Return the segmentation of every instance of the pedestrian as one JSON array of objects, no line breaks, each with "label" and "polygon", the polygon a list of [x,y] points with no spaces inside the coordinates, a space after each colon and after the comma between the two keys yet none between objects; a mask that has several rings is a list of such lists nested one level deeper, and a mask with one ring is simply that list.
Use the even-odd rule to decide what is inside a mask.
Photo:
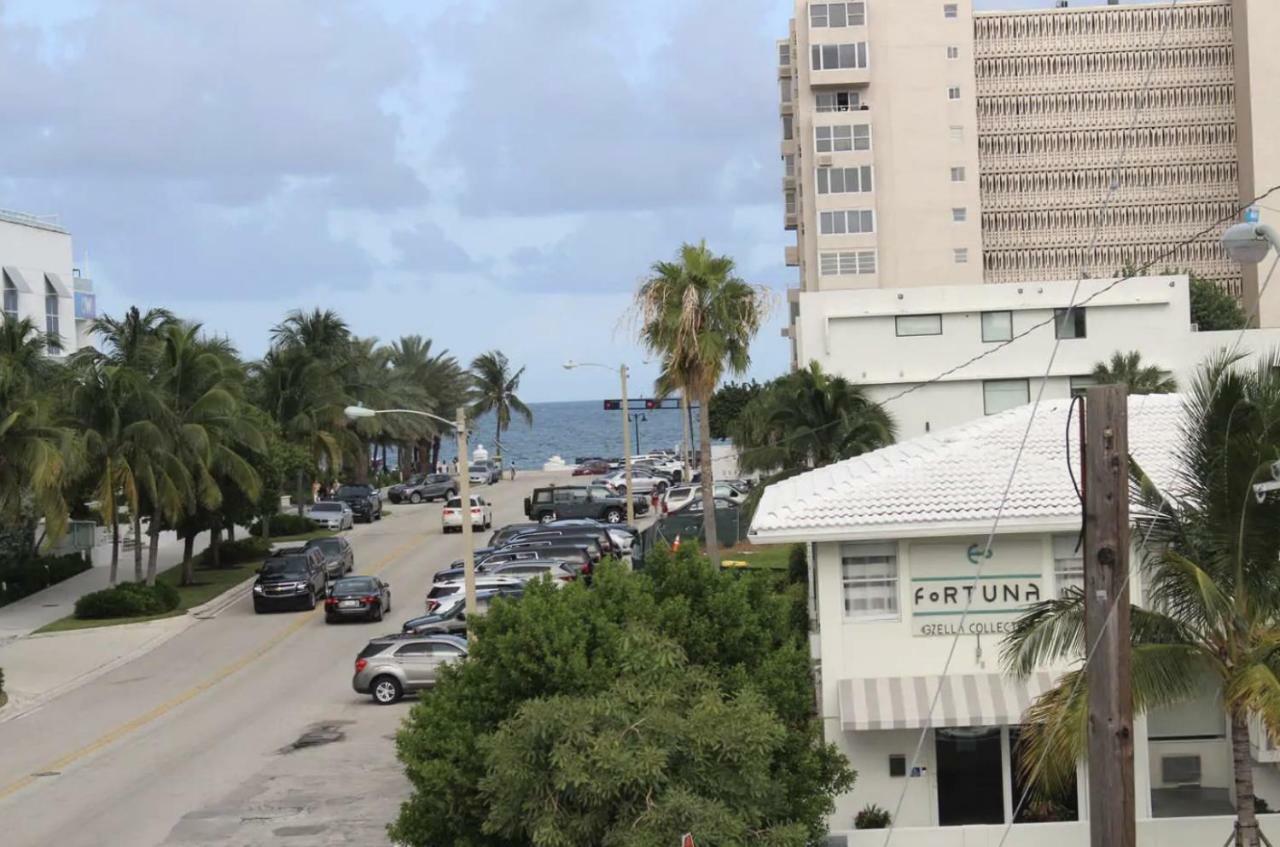
[{"label": "pedestrian", "polygon": [[513,459],[510,463],[510,478],[513,482],[516,477],[516,465]]}]

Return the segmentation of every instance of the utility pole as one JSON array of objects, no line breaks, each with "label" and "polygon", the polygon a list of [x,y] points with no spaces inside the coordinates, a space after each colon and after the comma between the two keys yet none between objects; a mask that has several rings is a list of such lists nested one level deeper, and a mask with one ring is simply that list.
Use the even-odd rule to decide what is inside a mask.
[{"label": "utility pole", "polygon": [[465,605],[464,610],[468,620],[467,628],[469,632],[477,613],[476,582],[469,471],[468,440],[467,435],[465,407],[458,407],[455,427],[458,441],[460,501],[462,515],[461,532],[463,548]]},{"label": "utility pole", "polygon": [[1127,385],[1110,385],[1086,389],[1086,440],[1084,444],[1085,480],[1084,554],[1086,649],[1097,648],[1087,666],[1089,815],[1092,847],[1136,847],[1130,636],[1130,610],[1128,584],[1130,537],[1128,498]]}]

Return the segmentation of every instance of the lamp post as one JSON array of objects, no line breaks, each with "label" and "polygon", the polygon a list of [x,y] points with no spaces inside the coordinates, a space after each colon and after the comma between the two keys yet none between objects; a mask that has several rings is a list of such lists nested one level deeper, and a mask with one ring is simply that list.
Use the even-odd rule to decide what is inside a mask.
[{"label": "lamp post", "polygon": [[465,611],[469,622],[475,618],[476,608],[476,586],[469,472],[466,420],[464,407],[458,407],[456,420],[452,421],[428,412],[409,409],[396,409],[374,410],[359,406],[349,406],[343,411],[348,418],[354,420],[370,418],[380,414],[411,414],[436,420],[455,429],[458,441],[460,497],[463,515],[461,522],[461,530],[463,546]]},{"label": "lamp post", "polygon": [[631,444],[628,407],[627,384],[629,369],[624,363],[616,369],[610,366],[596,363],[582,363],[569,360],[562,365],[567,371],[582,367],[595,367],[617,372],[620,377],[621,389],[621,411],[626,493],[626,513],[628,526],[634,526],[635,520],[632,482]]},{"label": "lamp post", "polygon": [[[1272,226],[1256,222],[1257,218],[1255,213],[1250,219],[1227,228],[1222,235],[1222,244],[1231,259],[1243,265],[1255,265],[1261,262],[1273,248],[1280,254],[1280,234]],[[1262,308],[1261,297],[1270,279],[1271,272],[1257,293],[1257,302],[1251,310],[1252,314],[1246,321],[1246,328],[1256,318],[1260,326]],[[1274,262],[1270,271],[1276,271]]]}]

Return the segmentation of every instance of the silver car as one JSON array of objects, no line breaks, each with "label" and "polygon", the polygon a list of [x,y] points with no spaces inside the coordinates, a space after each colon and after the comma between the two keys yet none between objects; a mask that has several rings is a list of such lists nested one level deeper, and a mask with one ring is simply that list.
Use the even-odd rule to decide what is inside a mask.
[{"label": "silver car", "polygon": [[357,693],[371,695],[375,702],[385,705],[398,701],[404,693],[434,686],[442,666],[467,656],[467,645],[464,638],[446,635],[393,635],[371,641],[357,656],[352,685]]},{"label": "silver car", "polygon": [[339,501],[322,501],[309,506],[305,511],[305,516],[323,528],[335,531],[340,531],[353,528],[354,524],[354,515],[349,505]]}]

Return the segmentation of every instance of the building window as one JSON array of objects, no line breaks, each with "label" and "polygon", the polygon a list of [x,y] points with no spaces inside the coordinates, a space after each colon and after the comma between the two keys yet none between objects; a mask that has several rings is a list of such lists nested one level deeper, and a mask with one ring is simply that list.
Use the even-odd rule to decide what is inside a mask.
[{"label": "building window", "polygon": [[957,183],[966,181],[966,172],[964,167],[952,167],[950,170],[951,181]]},{"label": "building window", "polygon": [[816,112],[844,112],[859,109],[861,104],[860,93],[852,90],[825,92],[816,94]]},{"label": "building window", "polygon": [[1084,581],[1083,550],[1077,548],[1078,537],[1074,535],[1053,536],[1054,572],[1054,590],[1057,597],[1063,598],[1068,588],[1076,588],[1083,591]]},{"label": "building window", "polygon": [[786,68],[792,64],[790,47],[789,43],[782,43],[778,45],[779,65]]},{"label": "building window", "polygon": [[844,597],[845,616],[852,618],[895,618],[899,615],[898,592],[898,568],[895,544],[842,544],[841,549],[841,569]]},{"label": "building window", "polygon": [[792,102],[792,87],[790,78],[784,78],[779,80],[780,92],[780,102],[784,104],[788,104]]},{"label": "building window", "polygon": [[789,141],[793,139],[793,116],[789,115],[783,115],[782,120],[783,139]]},{"label": "building window", "polygon": [[953,207],[952,210],[953,222],[959,223],[967,221],[967,208],[963,207]]},{"label": "building window", "polygon": [[1010,311],[981,312],[981,336],[983,342],[1003,342],[1012,340],[1012,319]]},{"label": "building window", "polygon": [[59,317],[59,298],[56,292],[50,284],[46,281],[46,294],[45,298],[46,316],[46,332],[48,336],[48,349],[56,354],[62,350]]},{"label": "building window", "polygon": [[947,58],[953,60],[959,58],[959,46],[947,46]]},{"label": "building window", "polygon": [[872,191],[872,166],[866,166],[843,168],[817,168],[817,194],[863,193]]},{"label": "building window", "polygon": [[853,125],[820,126],[815,128],[815,151],[819,153],[862,151],[869,150],[871,145],[870,130],[869,125],[865,124]]},{"label": "building window", "polygon": [[876,252],[872,250],[824,252],[819,253],[819,267],[820,275],[827,276],[869,275],[877,272]]},{"label": "building window", "polygon": [[959,100],[961,96],[961,90],[959,86],[952,86],[948,88],[948,99],[954,101]]},{"label": "building window", "polygon": [[1072,397],[1082,397],[1085,395],[1087,388],[1097,384],[1092,375],[1070,376],[1070,393]]},{"label": "building window", "polygon": [[865,24],[865,2],[855,2],[815,3],[810,6],[810,26],[817,28],[840,28],[850,26],[860,26]]},{"label": "building window", "polygon": [[796,191],[789,190],[784,192],[785,213],[788,215],[795,215],[797,210],[797,204]]},{"label": "building window", "polygon": [[989,380],[983,382],[984,414],[990,415],[1029,403],[1029,384],[1027,379],[1014,379],[1012,380]]},{"label": "building window", "polygon": [[847,234],[858,234],[874,232],[874,215],[872,210],[864,209],[825,211],[819,214],[820,233],[824,235]]},{"label": "building window", "polygon": [[953,260],[955,264],[967,264],[969,260],[969,255],[968,248],[953,248]]},{"label": "building window", "polygon": [[1054,309],[1055,336],[1059,339],[1081,339],[1086,337],[1086,316],[1085,309],[1081,307],[1069,309]]},{"label": "building window", "polygon": [[784,163],[784,175],[788,177],[795,177],[795,159],[794,155],[789,154],[783,157]]},{"label": "building window", "polygon": [[854,42],[856,43],[813,45],[811,49],[811,66],[813,71],[843,69],[864,69],[868,67],[867,50],[866,42]]},{"label": "building window", "polygon": [[897,316],[895,320],[895,329],[897,337],[921,336],[942,335],[942,316],[938,314],[926,314],[924,315],[911,315]]},{"label": "building window", "polygon": [[954,19],[958,18],[958,5],[953,3],[944,4],[943,8],[944,12],[944,17],[948,19]]},{"label": "building window", "polygon": [[16,321],[19,316],[19,297],[17,288],[7,277],[4,277],[3,312],[7,319]]},{"label": "building window", "polygon": [[953,142],[962,143],[964,140],[965,135],[963,126],[950,126],[950,137]]}]

